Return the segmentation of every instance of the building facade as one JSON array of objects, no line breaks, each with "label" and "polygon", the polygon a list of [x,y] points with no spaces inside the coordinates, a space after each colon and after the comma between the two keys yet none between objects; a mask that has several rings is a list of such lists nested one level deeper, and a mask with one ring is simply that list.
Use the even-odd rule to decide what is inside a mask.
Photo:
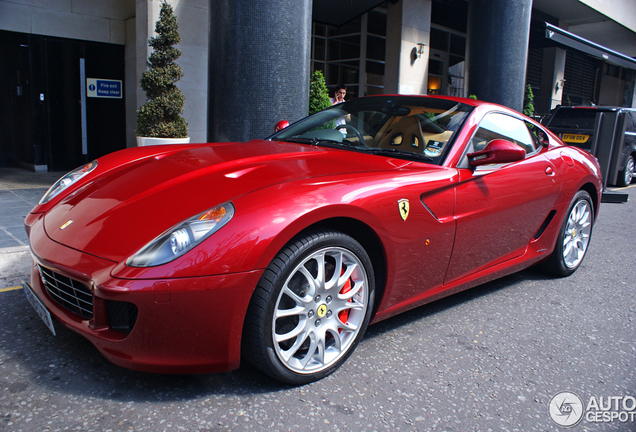
[{"label": "building facade", "polygon": [[[521,109],[526,84],[532,89],[537,116],[544,115],[559,104],[636,106],[636,2],[629,0],[410,0],[340,2],[335,0],[245,0],[213,2],[206,0],[170,0],[179,21],[183,56],[177,61],[186,74],[178,84],[186,97],[184,116],[189,125],[190,142],[263,138],[270,134],[277,119],[297,120],[306,114],[309,77],[314,70],[322,70],[329,88],[345,83],[349,98],[386,93],[471,96]],[[23,166],[30,169],[64,171],[103,154],[135,145],[135,112],[146,99],[138,84],[150,51],[146,41],[153,35],[161,4],[160,0],[0,0],[0,166]],[[98,79],[113,86],[112,94],[100,97],[89,89]]]}]

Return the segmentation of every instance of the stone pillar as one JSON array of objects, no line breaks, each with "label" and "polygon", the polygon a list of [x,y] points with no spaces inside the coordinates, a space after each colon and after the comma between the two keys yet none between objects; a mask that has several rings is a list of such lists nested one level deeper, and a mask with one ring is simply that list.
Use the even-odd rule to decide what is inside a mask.
[{"label": "stone pillar", "polygon": [[535,104],[537,112],[547,113],[558,105],[562,103],[564,81],[564,75],[566,56],[566,51],[561,48],[551,47],[543,50],[542,74],[539,104]]},{"label": "stone pillar", "polygon": [[[431,11],[432,0],[401,0],[396,3],[389,2],[387,8],[387,27],[385,69],[385,79],[384,94],[427,94],[427,81],[429,50]],[[417,56],[418,43],[426,44],[420,57]]]},{"label": "stone pillar", "polygon": [[526,73],[532,0],[469,0],[468,13],[467,61],[468,65],[468,94],[475,94],[478,99],[501,104],[522,112]]},{"label": "stone pillar", "polygon": [[280,120],[295,121],[307,115],[309,94],[311,19],[312,0],[210,0],[209,5],[208,120],[207,125],[207,141],[244,141],[257,138],[265,138],[274,132],[275,123]]},{"label": "stone pillar", "polygon": [[[207,71],[208,35],[207,31],[208,21],[207,9],[193,2],[187,2],[175,0],[167,0],[172,6],[177,19],[181,41],[177,46],[183,53],[176,63],[183,69],[184,77],[176,84],[186,97],[184,110],[182,115],[188,124],[188,134],[192,143],[206,142]],[[146,96],[140,85],[141,74],[147,70],[147,60],[152,50],[148,45],[148,39],[156,36],[155,29],[156,23],[159,18],[162,2],[158,0],[135,0],[136,18],[126,21],[126,91],[127,127],[128,131],[127,146],[136,145],[134,134],[136,126],[136,110],[146,102]]]}]

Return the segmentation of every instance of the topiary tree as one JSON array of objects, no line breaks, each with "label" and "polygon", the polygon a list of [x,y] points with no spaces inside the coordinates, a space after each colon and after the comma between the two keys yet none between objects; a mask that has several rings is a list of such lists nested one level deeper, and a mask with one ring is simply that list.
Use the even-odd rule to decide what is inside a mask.
[{"label": "topiary tree", "polygon": [[528,83],[525,89],[524,100],[523,114],[524,114],[529,117],[533,116],[535,111],[534,104],[533,105],[534,95],[531,87]]},{"label": "topiary tree", "polygon": [[326,86],[324,77],[321,71],[317,70],[314,73],[310,82],[309,112],[310,115],[322,110],[331,106],[328,90]]},{"label": "topiary tree", "polygon": [[180,115],[183,110],[185,96],[175,83],[183,77],[183,71],[175,62],[181,55],[181,51],[173,46],[181,41],[178,31],[178,23],[171,6],[164,1],[161,6],[160,17],[156,24],[155,29],[157,36],[149,39],[147,44],[154,49],[148,59],[148,65],[150,69],[144,72],[140,81],[141,87],[146,93],[148,100],[137,112],[137,136],[164,138],[182,138],[187,137],[187,123]]}]

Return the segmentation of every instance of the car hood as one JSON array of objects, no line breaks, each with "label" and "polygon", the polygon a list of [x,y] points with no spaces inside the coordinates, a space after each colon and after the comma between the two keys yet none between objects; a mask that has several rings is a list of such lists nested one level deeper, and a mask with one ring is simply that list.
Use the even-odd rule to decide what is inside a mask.
[{"label": "car hood", "polygon": [[299,179],[350,173],[392,171],[410,164],[411,162],[351,151],[291,143],[285,143],[259,140],[245,143],[213,144],[169,151],[158,149],[139,158],[139,152],[120,152],[114,167],[99,175],[99,169],[108,164],[100,162],[95,176],[63,198],[46,213],[44,218],[46,232],[55,241],[80,251],[117,262],[126,258],[163,232],[186,219],[217,205],[248,193],[274,185]]}]

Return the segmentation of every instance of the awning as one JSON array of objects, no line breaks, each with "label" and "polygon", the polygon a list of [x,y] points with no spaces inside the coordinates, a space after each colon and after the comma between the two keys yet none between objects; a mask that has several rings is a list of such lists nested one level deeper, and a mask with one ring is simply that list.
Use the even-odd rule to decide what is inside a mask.
[{"label": "awning", "polygon": [[636,70],[636,59],[593,42],[550,24],[546,22],[545,37],[550,40],[562,45],[566,46],[585,53],[610,63],[630,69]]}]

